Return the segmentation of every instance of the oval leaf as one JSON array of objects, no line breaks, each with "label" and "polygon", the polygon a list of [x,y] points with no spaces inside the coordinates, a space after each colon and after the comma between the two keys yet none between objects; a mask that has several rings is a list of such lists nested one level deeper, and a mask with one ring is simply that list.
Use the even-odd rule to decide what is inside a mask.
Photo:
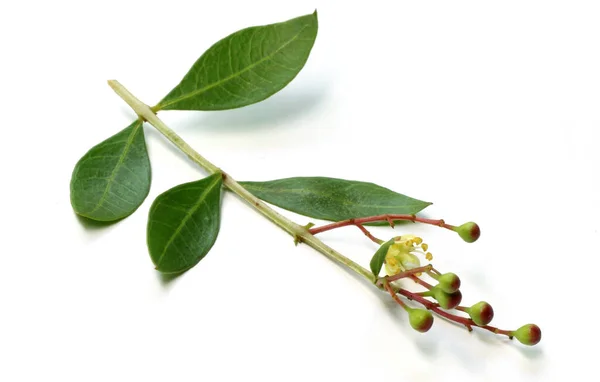
[{"label": "oval leaf", "polygon": [[393,238],[388,241],[382,244],[373,256],[370,262],[370,268],[375,277],[379,277],[379,274],[384,263],[386,255],[390,246],[394,243],[395,238]]},{"label": "oval leaf", "polygon": [[147,242],[151,258],[158,271],[165,273],[178,273],[186,271],[195,265],[209,252],[217,237],[220,224],[220,204],[222,180],[222,174],[217,173],[195,182],[182,184],[171,189],[158,196],[150,208],[147,232]]},{"label": "oval leaf", "polygon": [[300,71],[307,60],[316,38],[318,26],[316,11],[315,13],[275,24],[247,28],[232,34],[213,45],[198,59],[180,83],[156,106],[153,110],[220,110],[237,108],[262,101],[285,87]]},{"label": "oval leaf", "polygon": [[299,214],[324,220],[339,221],[349,219],[385,214],[415,214],[432,203],[425,202],[408,197],[372,183],[323,177],[297,177],[261,182],[240,182],[246,189],[259,198],[267,202]]},{"label": "oval leaf", "polygon": [[151,181],[151,169],[144,136],[142,121],[137,120],[125,129],[89,150],[77,163],[73,172],[70,185],[70,197],[72,206],[77,214],[98,221],[113,221],[126,217],[135,211],[142,203],[148,194]]}]

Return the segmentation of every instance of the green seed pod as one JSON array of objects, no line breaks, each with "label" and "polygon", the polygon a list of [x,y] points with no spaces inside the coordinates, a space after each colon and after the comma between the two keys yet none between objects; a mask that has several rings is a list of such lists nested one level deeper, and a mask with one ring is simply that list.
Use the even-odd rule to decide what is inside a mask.
[{"label": "green seed pod", "polygon": [[436,287],[431,290],[433,296],[437,301],[441,308],[446,309],[453,309],[461,303],[462,299],[462,294],[459,289],[453,293],[446,293],[441,288]]},{"label": "green seed pod", "polygon": [[488,303],[484,301],[480,301],[469,308],[467,311],[470,317],[477,325],[484,326],[489,324],[492,320],[494,316],[494,312],[492,306]]},{"label": "green seed pod", "polygon": [[479,227],[476,223],[472,222],[468,222],[459,226],[454,229],[465,242],[471,243],[476,241],[480,236],[481,231]]},{"label": "green seed pod", "polygon": [[456,274],[452,273],[446,273],[442,275],[437,278],[438,283],[437,287],[447,293],[453,293],[459,290],[461,283],[460,278]]},{"label": "green seed pod", "polygon": [[426,332],[432,327],[433,323],[433,316],[428,310],[420,309],[412,309],[409,313],[409,321],[412,328],[422,333]]},{"label": "green seed pod", "polygon": [[542,334],[541,335],[541,330],[538,325],[532,324],[528,324],[521,327],[512,333],[515,338],[521,343],[526,345],[531,346],[535,345],[540,342]]}]

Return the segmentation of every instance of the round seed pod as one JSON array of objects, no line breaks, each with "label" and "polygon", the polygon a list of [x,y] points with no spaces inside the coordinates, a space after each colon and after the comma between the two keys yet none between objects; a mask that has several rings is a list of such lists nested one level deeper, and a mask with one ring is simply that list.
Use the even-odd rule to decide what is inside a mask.
[{"label": "round seed pod", "polygon": [[433,323],[433,315],[428,310],[422,309],[412,309],[409,313],[409,321],[412,328],[418,331],[423,333],[428,331],[432,327]]}]

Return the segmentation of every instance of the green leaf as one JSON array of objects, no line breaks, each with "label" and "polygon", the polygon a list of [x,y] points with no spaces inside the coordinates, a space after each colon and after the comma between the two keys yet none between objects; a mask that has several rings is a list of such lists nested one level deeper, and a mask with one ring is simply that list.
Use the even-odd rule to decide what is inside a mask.
[{"label": "green leaf", "polygon": [[221,40],[208,49],[195,63],[179,84],[157,105],[152,109],[156,110],[221,110],[237,108],[261,101],[276,93],[293,80],[303,67],[307,60],[316,38],[318,26],[316,10],[315,13],[292,19],[288,21],[264,26],[251,27],[236,32]]},{"label": "green leaf", "polygon": [[432,203],[425,202],[408,197],[372,183],[323,177],[297,177],[261,182],[240,182],[246,189],[259,198],[267,202],[302,215],[325,220],[338,221],[355,218],[386,214],[415,214]]},{"label": "green leaf", "polygon": [[382,244],[373,256],[370,262],[370,268],[375,277],[379,277],[379,274],[384,263],[386,255],[390,246],[394,243],[394,237],[388,241]]},{"label": "green leaf", "polygon": [[198,181],[182,184],[171,189],[158,196],[150,208],[147,230],[147,242],[151,258],[158,271],[165,273],[181,273],[195,266],[209,251],[213,245],[218,235],[220,223],[220,206],[222,179],[222,173],[216,173]]},{"label": "green leaf", "polygon": [[151,169],[145,141],[142,120],[137,120],[128,127],[89,150],[77,163],[73,172],[70,185],[70,197],[72,206],[77,214],[98,221],[113,221],[126,217],[135,211],[142,203],[148,194],[151,181]]}]

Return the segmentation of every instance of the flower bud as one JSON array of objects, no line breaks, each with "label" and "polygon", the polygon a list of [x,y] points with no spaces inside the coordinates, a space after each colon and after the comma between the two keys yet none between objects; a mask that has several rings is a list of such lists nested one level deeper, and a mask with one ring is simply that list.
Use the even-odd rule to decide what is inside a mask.
[{"label": "flower bud", "polygon": [[428,331],[432,327],[433,321],[433,316],[428,310],[422,309],[413,309],[409,311],[409,321],[412,328],[418,331],[423,333]]},{"label": "flower bud", "polygon": [[533,324],[528,324],[521,327],[512,333],[515,338],[521,343],[526,345],[531,346],[535,345],[540,342],[541,338],[541,329],[537,325]]},{"label": "flower bud", "polygon": [[492,320],[494,316],[494,312],[492,306],[488,303],[484,301],[480,301],[469,308],[467,311],[470,317],[477,325],[482,326],[488,325]]},{"label": "flower bud", "polygon": [[437,287],[447,293],[453,293],[459,290],[461,283],[460,278],[456,274],[452,273],[446,273],[442,275],[437,278],[438,283]]},{"label": "flower bud", "polygon": [[433,296],[437,301],[441,308],[446,309],[452,309],[456,307],[461,303],[462,299],[462,294],[459,289],[453,293],[445,293],[441,288],[434,287],[431,291]]},{"label": "flower bud", "polygon": [[465,242],[471,243],[476,241],[480,236],[480,228],[476,223],[472,222],[468,222],[459,226],[454,229]]}]

